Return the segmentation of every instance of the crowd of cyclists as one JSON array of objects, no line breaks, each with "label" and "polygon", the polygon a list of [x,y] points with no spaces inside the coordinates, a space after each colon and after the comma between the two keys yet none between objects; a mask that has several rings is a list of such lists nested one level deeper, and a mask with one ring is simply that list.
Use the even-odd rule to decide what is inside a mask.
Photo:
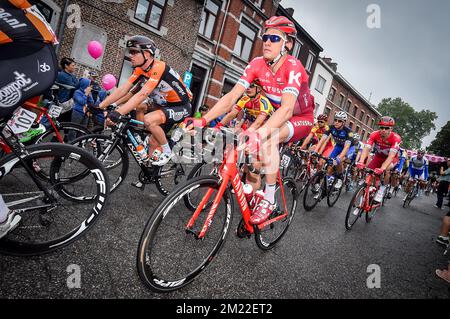
[{"label": "crowd of cyclists", "polygon": [[[346,185],[351,192],[365,179],[361,172],[371,170],[382,182],[374,188],[373,203],[381,203],[403,189],[405,193],[404,201],[411,200],[412,189],[419,190],[412,196],[417,197],[426,189],[429,178],[428,163],[423,150],[418,150],[417,155],[407,158],[406,150],[401,148],[402,138],[395,130],[395,119],[389,116],[382,116],[378,122],[378,128],[365,141],[347,126],[347,112],[339,111],[334,114],[320,114],[314,119],[314,99],[309,90],[309,77],[301,62],[289,54],[293,47],[297,31],[295,25],[285,17],[273,16],[264,23],[263,46],[263,55],[252,60],[235,86],[211,108],[203,111],[200,117],[193,117],[192,94],[176,71],[165,62],[155,59],[156,45],[149,37],[139,35],[131,37],[126,44],[126,55],[130,57],[134,71],[130,78],[99,103],[99,107],[107,113],[105,127],[115,127],[130,114],[143,123],[149,135],[143,137],[147,146],[143,155],[148,165],[163,166],[174,160],[173,142],[170,136],[175,126],[181,126],[188,137],[205,128],[219,117],[224,116],[215,125],[216,132],[228,126],[241,138],[240,150],[253,156],[253,170],[245,170],[246,195],[250,194],[251,212],[250,223],[255,226],[261,225],[270,219],[279,204],[276,200],[277,180],[280,170],[281,148],[296,147],[307,154],[307,160],[318,157],[317,170],[327,167],[326,174],[332,188],[339,192]],[[11,24],[6,20],[0,21],[0,62],[5,75],[0,80],[0,88],[7,96],[2,93],[0,103],[0,115],[3,120],[10,119],[16,108],[34,96],[42,94],[53,84],[56,76],[56,61],[53,45],[57,43],[54,33],[42,17],[26,0],[10,0],[2,3],[1,12],[16,18],[19,24]],[[0,238],[13,231],[20,223],[20,215],[9,209],[1,197],[0,202]],[[49,69],[44,73],[31,67],[37,63],[46,65]],[[448,244],[448,228],[447,233],[439,237],[441,242]],[[36,85],[26,87],[34,81]],[[81,83],[85,88],[89,83]],[[259,196],[258,201],[252,196]]]}]

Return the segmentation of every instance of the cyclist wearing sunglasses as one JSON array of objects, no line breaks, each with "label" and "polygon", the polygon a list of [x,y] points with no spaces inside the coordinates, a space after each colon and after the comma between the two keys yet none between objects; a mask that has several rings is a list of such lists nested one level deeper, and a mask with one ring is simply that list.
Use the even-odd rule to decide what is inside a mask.
[{"label": "cyclist wearing sunglasses", "polygon": [[[308,145],[312,144],[310,150],[317,151],[317,144],[321,139],[324,133],[328,131],[329,127],[327,123],[328,121],[328,114],[322,114],[317,117],[317,122],[311,130],[309,134],[305,139],[300,149],[305,150],[308,146]],[[328,157],[333,150],[334,146],[334,141],[331,139],[326,145],[323,152],[323,156]]]},{"label": "cyclist wearing sunglasses", "polygon": [[381,202],[387,185],[389,184],[390,178],[390,171],[399,161],[398,153],[400,148],[401,138],[397,133],[393,132],[393,128],[395,125],[395,120],[391,117],[387,116],[383,116],[378,123],[380,129],[371,133],[365,147],[357,166],[361,169],[365,167],[365,162],[370,150],[374,147],[375,154],[373,158],[367,166],[369,168],[374,170],[376,174],[381,174],[385,171],[384,181],[383,185],[381,185],[374,199],[376,202]]},{"label": "cyclist wearing sunglasses", "polygon": [[[273,16],[265,22],[263,40],[263,56],[253,59],[245,69],[243,76],[229,93],[223,96],[213,108],[201,120],[186,128],[190,129],[194,126],[204,126],[208,123],[222,114],[231,110],[233,106],[253,81],[258,80],[263,89],[265,95],[276,109],[272,115],[256,132],[257,138],[252,139],[247,145],[249,149],[258,149],[258,145],[263,141],[261,149],[263,153],[261,159],[266,171],[266,182],[264,199],[255,208],[250,221],[254,224],[259,224],[268,219],[275,206],[275,188],[280,161],[280,156],[277,150],[280,143],[296,141],[306,137],[309,133],[314,121],[313,110],[314,106],[313,99],[309,91],[308,76],[301,62],[288,54],[288,50],[292,49],[297,31],[295,25],[287,17]],[[257,189],[260,182],[260,176],[249,174],[252,180],[256,180],[254,189]],[[247,134],[254,130],[248,130]]]},{"label": "cyclist wearing sunglasses", "polygon": [[134,69],[133,73],[126,83],[123,84],[118,88],[100,104],[100,108],[105,108],[109,105],[115,103],[127,95],[134,86],[144,79],[146,80],[142,88],[120,107],[116,110],[109,113],[108,117],[112,122],[116,123],[120,120],[121,116],[127,114],[138,107],[150,97],[154,101],[156,101],[162,107],[145,115],[144,120],[145,126],[152,134],[152,136],[162,148],[163,151],[158,160],[153,162],[153,165],[163,166],[173,157],[166,135],[174,124],[182,122],[187,117],[192,115],[192,108],[191,103],[192,95],[183,82],[177,72],[164,62],[155,59],[155,55],[157,48],[154,42],[147,37],[138,35],[131,38],[127,41],[126,45],[131,62]]},{"label": "cyclist wearing sunglasses", "polygon": [[[326,146],[331,139],[334,140],[335,146],[328,158],[333,159],[333,163],[336,168],[337,176],[338,179],[335,185],[336,190],[342,188],[342,176],[344,160],[351,157],[355,151],[353,133],[351,129],[345,125],[347,118],[347,113],[339,111],[335,114],[334,125],[329,128],[323,135],[317,146],[318,153],[323,154]],[[329,166],[327,173],[330,177],[333,173],[333,167]]]},{"label": "cyclist wearing sunglasses", "polygon": [[225,116],[220,122],[224,126],[228,125],[234,118],[243,113],[243,119],[234,127],[238,129],[242,127],[245,130],[249,128],[252,130],[258,129],[270,116],[273,112],[273,107],[269,100],[261,94],[262,90],[261,86],[254,82],[247,88],[245,95],[237,102],[232,111]]}]

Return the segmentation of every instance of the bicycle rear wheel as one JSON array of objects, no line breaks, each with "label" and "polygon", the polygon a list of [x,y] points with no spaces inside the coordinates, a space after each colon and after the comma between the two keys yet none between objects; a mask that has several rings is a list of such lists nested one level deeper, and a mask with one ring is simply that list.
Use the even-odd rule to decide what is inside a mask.
[{"label": "bicycle rear wheel", "polygon": [[156,187],[160,193],[164,196],[166,196],[173,191],[176,187],[180,185],[188,179],[188,176],[191,171],[194,164],[175,163],[170,160],[166,165],[157,167],[153,167],[155,168],[155,183]]},{"label": "bicycle rear wheel", "polygon": [[110,193],[114,192],[121,184],[125,179],[128,173],[129,165],[129,161],[127,149],[120,141],[114,148],[107,150],[108,147],[114,143],[110,136],[95,134],[88,134],[72,140],[71,144],[81,148],[93,155],[102,163],[106,170],[111,184]]},{"label": "bicycle rear wheel", "polygon": [[[269,221],[287,213],[287,216],[281,219],[276,221],[262,229],[255,225],[254,227],[255,233],[255,240],[258,247],[263,250],[271,250],[279,240],[283,237],[292,221],[294,216],[297,205],[297,190],[296,185],[293,179],[288,177],[286,177],[282,180],[284,192],[284,197],[279,184],[276,190],[275,200],[278,205],[269,218]],[[286,203],[286,207],[284,207],[284,203]]]},{"label": "bicycle rear wheel", "polygon": [[362,214],[364,212],[362,208],[364,201],[364,197],[366,188],[366,184],[361,184],[356,190],[349,204],[346,215],[345,220],[345,226],[347,230],[351,230],[351,229],[358,219]]},{"label": "bicycle rear wheel", "polygon": [[[80,149],[70,145],[55,143],[44,143],[25,148],[28,154],[23,157],[25,165],[12,153],[0,161],[0,169],[3,173],[0,182],[0,191],[8,207],[22,217],[18,227],[0,241],[0,252],[13,255],[36,255],[50,252],[69,244],[83,235],[89,230],[103,213],[109,191],[109,185],[107,175],[101,164],[95,157]],[[36,176],[38,171],[44,170],[49,173],[49,178],[44,180],[38,178],[43,188],[38,187],[24,167],[28,167],[30,172]],[[80,172],[89,172],[82,178],[73,179],[69,177],[80,176]]]},{"label": "bicycle rear wheel", "polygon": [[[194,280],[210,263],[221,248],[231,225],[232,209],[232,202],[228,188],[224,193],[217,206],[217,210],[205,237],[199,241],[193,234],[199,232],[203,227],[206,217],[209,212],[220,185],[218,178],[213,176],[201,176],[189,180],[169,194],[153,213],[147,223],[139,241],[137,257],[137,268],[139,276],[146,286],[156,292],[170,292],[181,288]],[[188,194],[197,198],[199,203],[209,189],[213,190],[209,201],[201,212],[191,232],[186,230],[186,226],[194,212],[186,206],[183,199]]]},{"label": "bicycle rear wheel", "polygon": [[[89,134],[92,132],[85,127],[81,125],[69,122],[62,122],[57,125],[58,130],[65,143],[69,142],[68,138],[70,134],[75,138]],[[42,143],[55,142],[59,142],[57,138],[56,133],[52,125],[44,133],[35,139],[34,144]]]},{"label": "bicycle rear wheel", "polygon": [[341,195],[342,189],[344,187],[345,187],[343,182],[342,185],[338,190],[335,186],[338,180],[338,178],[335,178],[332,183],[327,192],[327,203],[329,207],[333,207]]}]

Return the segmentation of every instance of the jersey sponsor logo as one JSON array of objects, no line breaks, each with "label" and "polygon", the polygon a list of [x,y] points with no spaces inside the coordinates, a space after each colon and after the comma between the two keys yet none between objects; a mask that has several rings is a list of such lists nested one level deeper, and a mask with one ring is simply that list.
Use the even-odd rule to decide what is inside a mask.
[{"label": "jersey sponsor logo", "polygon": [[177,81],[172,81],[172,83],[171,83],[173,88],[177,89],[180,96],[182,96],[186,95],[185,91],[183,89]]},{"label": "jersey sponsor logo", "polygon": [[23,23],[18,23],[21,22],[16,19],[8,19],[12,17],[12,14],[9,13],[4,10],[6,9],[0,8],[0,19],[7,23],[12,29],[16,29],[20,28],[27,27],[27,24]]},{"label": "jersey sponsor logo", "polygon": [[4,87],[0,88],[0,107],[8,107],[16,105],[22,97],[22,89],[26,87],[31,84],[32,80],[25,75],[27,74],[15,71],[14,73],[15,77],[14,81],[7,84]]},{"label": "jersey sponsor logo", "polygon": [[301,74],[300,72],[296,73],[294,72],[296,71],[292,71],[289,73],[289,77],[288,84],[293,84],[294,82],[294,80],[299,87],[300,87],[300,81]]},{"label": "jersey sponsor logo", "polygon": [[180,121],[184,118],[182,117],[189,115],[187,111],[183,110],[183,111],[176,112],[172,109],[170,109],[168,110],[169,118],[176,122]]},{"label": "jersey sponsor logo", "polygon": [[51,70],[51,68],[48,64],[44,62],[45,63],[40,64],[39,60],[38,62],[39,68],[38,67],[38,72],[46,73],[47,72]]}]

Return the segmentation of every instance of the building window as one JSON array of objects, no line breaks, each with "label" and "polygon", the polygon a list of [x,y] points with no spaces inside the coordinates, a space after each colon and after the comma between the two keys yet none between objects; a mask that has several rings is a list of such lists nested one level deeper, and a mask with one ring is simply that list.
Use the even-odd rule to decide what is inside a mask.
[{"label": "building window", "polygon": [[362,130],[361,139],[361,140],[365,140],[366,131],[364,130]]},{"label": "building window", "polygon": [[201,20],[200,28],[199,29],[199,33],[210,39],[212,39],[213,34],[218,14],[221,7],[221,2],[216,0],[208,0],[206,3],[204,10],[202,13]]},{"label": "building window", "polygon": [[370,118],[370,117],[368,114],[366,117],[365,124],[369,126]]},{"label": "building window", "polygon": [[352,115],[353,115],[355,118],[358,110],[358,108],[355,104]]},{"label": "building window", "polygon": [[351,130],[353,127],[354,123],[352,122],[350,122],[349,127]]},{"label": "building window", "polygon": [[358,133],[359,133],[360,130],[360,126],[357,126],[355,132]]},{"label": "building window", "polygon": [[346,104],[345,111],[348,112],[349,112],[351,107],[351,101],[349,100],[348,99]]},{"label": "building window", "polygon": [[255,4],[257,7],[262,8],[263,6],[264,0],[251,0],[251,2]]},{"label": "building window", "polygon": [[257,33],[257,29],[249,22],[246,19],[242,18],[239,30],[234,49],[234,53],[243,59],[247,61],[250,59],[252,50],[255,40]]},{"label": "building window", "polygon": [[337,106],[338,105],[340,107],[342,107],[345,97],[343,94],[340,94],[338,102]]},{"label": "building window", "polygon": [[319,92],[323,94],[323,90],[326,83],[326,81],[323,77],[319,75],[318,78],[315,89]]},{"label": "building window", "polygon": [[292,56],[297,57],[295,58],[299,59],[302,45],[302,43],[298,41],[295,41],[295,43],[293,51]]},{"label": "building window", "polygon": [[329,116],[331,112],[331,108],[327,107],[326,107],[324,111],[324,115],[325,114]]},{"label": "building window", "polygon": [[374,129],[375,125],[375,120],[376,119],[372,118],[372,123],[371,128]]},{"label": "building window", "polygon": [[221,94],[221,97],[228,93],[232,90],[235,85],[235,83],[227,79],[225,79]]},{"label": "building window", "polygon": [[315,56],[310,50],[308,57],[306,65],[306,68],[305,69],[309,72],[311,72],[312,67],[314,60]]},{"label": "building window", "polygon": [[331,88],[330,91],[328,98],[329,100],[333,102],[334,98],[335,98],[336,90],[335,88]]},{"label": "building window", "polygon": [[361,110],[360,116],[359,119],[361,121],[363,121],[365,112]]},{"label": "building window", "polygon": [[162,23],[162,19],[164,11],[166,4],[166,0],[138,0],[137,6],[135,12],[135,18],[147,24],[156,29],[160,29]]}]

